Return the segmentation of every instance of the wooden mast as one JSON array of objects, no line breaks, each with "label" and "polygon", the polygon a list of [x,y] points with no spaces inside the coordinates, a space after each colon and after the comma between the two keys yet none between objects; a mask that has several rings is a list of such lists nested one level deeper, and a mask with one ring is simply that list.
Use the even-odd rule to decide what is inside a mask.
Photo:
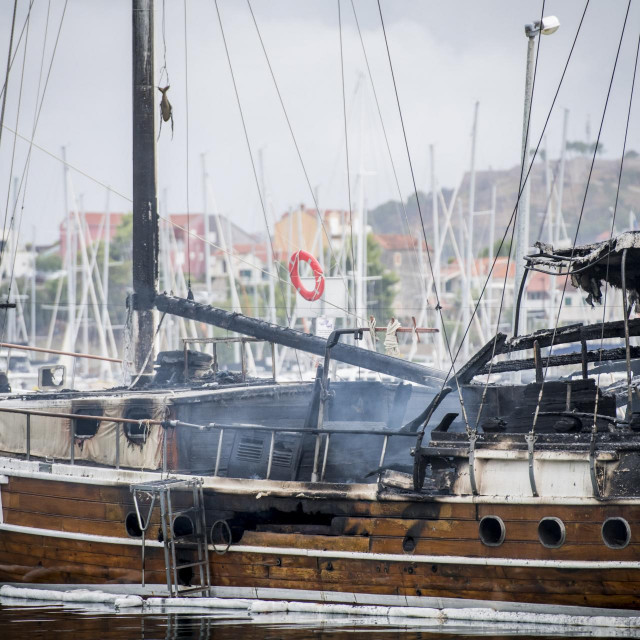
[{"label": "wooden mast", "polygon": [[132,298],[133,310],[134,361],[136,373],[148,373],[152,371],[153,359],[151,352],[153,348],[154,320],[153,305],[158,283],[158,227],[155,140],[155,111],[153,39],[153,0],[132,0],[133,80],[133,284],[134,294]]}]

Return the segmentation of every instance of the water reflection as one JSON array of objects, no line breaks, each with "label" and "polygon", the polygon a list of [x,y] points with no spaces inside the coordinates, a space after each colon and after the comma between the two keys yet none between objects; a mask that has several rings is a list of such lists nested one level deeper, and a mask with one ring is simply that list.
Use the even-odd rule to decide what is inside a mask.
[{"label": "water reflection", "polygon": [[0,606],[0,637],[16,640],[35,640],[41,638],[72,637],[76,640],[116,639],[121,640],[181,640],[185,639],[216,640],[288,640],[308,638],[334,640],[380,637],[386,640],[449,640],[453,637],[461,639],[482,638],[554,638],[615,637],[640,638],[640,632],[614,629],[563,628],[546,625],[509,626],[503,625],[482,625],[475,623],[442,626],[433,621],[401,619],[395,622],[386,618],[372,618],[322,617],[317,614],[306,615],[274,614],[252,617],[240,611],[213,613],[173,612],[165,614],[117,613],[106,607],[94,607],[81,609],[60,605],[44,607],[23,603],[18,607],[5,599]]}]

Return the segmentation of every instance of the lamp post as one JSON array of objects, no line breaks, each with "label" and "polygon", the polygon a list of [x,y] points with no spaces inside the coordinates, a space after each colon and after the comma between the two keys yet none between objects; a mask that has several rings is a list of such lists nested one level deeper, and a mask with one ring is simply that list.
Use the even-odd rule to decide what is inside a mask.
[{"label": "lamp post", "polygon": [[514,334],[519,327],[521,333],[526,333],[526,305],[524,312],[523,322],[520,327],[518,313],[522,314],[522,305],[515,304],[524,276],[524,258],[529,242],[530,186],[530,180],[527,180],[527,166],[529,154],[529,122],[533,87],[534,51],[535,38],[540,34],[549,35],[557,31],[560,25],[558,18],[554,16],[548,16],[539,21],[525,25],[525,34],[528,40],[527,51],[524,111],[522,141],[522,154],[521,177],[519,188],[520,197],[518,207],[516,234],[516,253],[515,257],[516,267],[514,287],[514,299],[513,320]]}]

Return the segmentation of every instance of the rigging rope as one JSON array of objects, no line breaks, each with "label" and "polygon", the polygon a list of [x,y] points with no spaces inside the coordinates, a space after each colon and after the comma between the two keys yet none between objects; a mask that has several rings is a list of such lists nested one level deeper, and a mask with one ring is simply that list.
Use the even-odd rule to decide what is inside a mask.
[{"label": "rigging rope", "polygon": [[[358,33],[373,94],[390,162],[398,195],[401,208],[409,235],[413,240],[413,236],[399,182],[399,180],[388,137],[374,81],[360,26],[355,7],[354,0],[350,0]],[[425,291],[428,289],[427,282],[421,267],[421,261],[418,255],[417,247],[413,245],[413,251],[416,262],[416,269],[420,276]]]},{"label": "rigging rope", "polygon": [[[586,0],[585,8],[582,15],[568,56],[544,124],[543,129],[532,157],[527,172],[527,179],[531,171],[541,144],[566,74],[586,13],[590,0]],[[523,191],[522,185],[518,193],[516,201],[509,220],[484,282],[482,289],[472,312],[470,320],[463,336],[462,340],[466,339],[467,334],[488,286],[499,256],[517,212],[517,208]],[[441,396],[445,389],[446,383],[449,379],[454,368],[450,366],[438,396]],[[462,348],[462,342],[457,349],[454,360],[456,360]],[[428,422],[428,419],[423,423],[422,434]],[[495,351],[495,343],[497,336],[494,339],[494,353]]]},{"label": "rigging rope", "polygon": [[[357,287],[365,286],[365,281],[357,284],[355,279],[356,266],[353,242],[353,212],[352,207],[351,184],[348,137],[347,116],[345,87],[343,41],[342,33],[341,0],[337,0],[339,35],[341,75],[342,99],[342,103],[345,143],[345,149],[346,171],[348,198],[349,215],[351,263],[354,287],[354,305],[356,320],[358,317],[358,313],[364,312],[364,316],[366,319],[366,308],[364,311],[356,308],[355,302],[359,298],[355,293]],[[367,274],[364,274],[365,279]]]},{"label": "rigging rope", "polygon": [[[31,138],[26,160],[17,192],[18,193],[23,192],[21,214],[24,207],[24,203],[26,195],[29,175],[31,154],[33,147],[33,141],[35,137],[37,127],[41,114],[55,56],[59,42],[60,35],[66,12],[68,0],[65,0],[56,37],[46,78],[39,105],[36,100],[37,113],[34,116],[34,121]],[[14,254],[14,261],[12,267],[9,289],[10,290],[13,279],[16,257]],[[6,322],[6,310],[4,320],[2,331],[3,336]],[[14,218],[18,200],[16,198],[13,215]],[[2,263],[2,252],[0,249],[0,266]],[[43,45],[43,59],[45,50]],[[25,44],[25,57],[26,55],[26,42]],[[41,74],[39,80],[39,87],[41,80]],[[23,216],[20,216],[20,223]],[[18,236],[19,232],[20,227],[18,227]]]},{"label": "rigging rope", "polygon": [[[419,215],[426,248],[427,257],[433,283],[433,288],[436,299],[436,307],[441,319],[441,323],[443,335],[448,353],[451,360],[451,368],[455,374],[455,361],[452,353],[442,312],[442,308],[440,301],[439,294],[433,273],[433,268],[430,251],[427,239],[423,216],[415,178],[404,120],[402,113],[396,81],[381,7],[380,0],[377,0],[378,7],[388,60],[391,73],[403,136]],[[466,430],[468,434],[471,434],[469,423],[460,385],[457,385],[458,394]],[[446,382],[446,378],[443,384],[443,389]]]},{"label": "rigging rope", "polygon": [[[580,212],[572,245],[571,255],[571,259],[573,259],[585,207],[596,156],[601,136],[617,65],[625,31],[628,17],[632,0],[629,0],[617,49],[598,132],[595,144]],[[565,294],[568,282],[568,274],[564,282],[557,314],[546,364],[541,385],[531,430],[531,434],[534,433],[538,418],[543,397],[544,387],[550,364],[550,359],[553,352],[554,341],[556,335]],[[593,428],[594,434],[597,429],[595,415]]]},{"label": "rigging rope", "polygon": [[[214,0],[215,7],[231,78],[238,107],[245,139],[260,203],[262,212],[274,262],[278,272],[280,265],[275,256],[274,247],[271,232],[269,228],[265,202],[260,186],[258,174],[253,155],[243,110],[236,82],[232,64],[218,4],[218,0]],[[298,367],[300,379],[302,379],[302,373],[297,351],[294,350]],[[281,279],[278,276],[282,298],[285,299],[285,294]],[[290,310],[286,309],[286,314],[288,326],[291,326]]]},{"label": "rigging rope", "polygon": [[186,112],[185,116],[186,124],[186,192],[187,218],[187,278],[188,298],[192,299],[193,295],[191,289],[191,263],[190,240],[190,210],[189,187],[189,101],[188,78],[188,49],[187,26],[187,0],[183,0],[184,16],[184,46],[185,68],[185,98]]},{"label": "rigging rope", "polygon": [[[348,295],[350,295],[346,277],[341,268],[340,263],[334,252],[329,232],[328,232],[320,211],[315,191],[312,187],[308,172],[290,120],[271,62],[269,57],[251,4],[251,0],[247,0],[248,6],[268,68],[286,121],[307,185],[315,206],[316,212],[324,234],[325,234],[330,252],[337,270],[344,282]],[[329,267],[328,274],[331,274],[331,267]]]},{"label": "rigging rope", "polygon": [[[486,399],[495,356],[498,332],[502,315],[511,259],[511,254],[521,196],[525,189],[535,157],[533,159],[525,177],[524,170],[527,162],[526,153],[528,144],[524,143],[523,153],[520,171],[520,185],[517,203],[515,209],[515,215],[507,256],[506,266],[496,324],[496,333],[494,337],[492,348],[492,356],[489,362],[489,370],[483,390],[474,428],[474,433],[477,431]],[[527,117],[525,139],[528,143],[535,88],[540,46],[542,38],[540,33],[537,38],[535,59],[532,82],[531,95]],[[541,23],[544,15],[546,0],[542,0],[540,19]],[[543,138],[541,137],[536,151],[537,155],[539,145]],[[519,295],[514,287],[514,296]],[[528,237],[524,244],[528,246]]]},{"label": "rigging rope", "polygon": [[[10,58],[10,63],[8,66],[8,70],[9,72],[12,68],[23,37],[25,32],[27,23],[30,17],[31,10],[35,0],[31,0],[28,8],[27,15],[23,24],[20,35],[13,50],[13,54]],[[8,73],[6,74],[4,82],[0,91],[0,96],[4,96],[8,81]]]},{"label": "rigging rope", "polygon": [[[617,185],[616,194],[612,217],[612,221],[609,240],[611,243],[615,230],[615,225],[619,195],[622,177],[632,106],[640,49],[640,36],[639,34],[634,66],[625,131]],[[608,282],[611,250],[607,254],[607,261],[603,307],[602,330],[601,329],[599,356],[599,364],[602,365],[602,357],[604,334],[604,324],[606,319],[607,297],[609,287]],[[598,389],[599,389],[601,373],[599,369],[597,376],[596,389],[594,407],[594,422],[592,430],[597,432],[597,414],[599,399]],[[631,381],[630,372],[627,368],[627,376],[628,396],[630,396]],[[631,421],[632,413],[632,407],[630,402],[627,408],[627,419]],[[623,313],[627,314],[627,309],[623,307]]]},{"label": "rigging rope", "polygon": [[[17,5],[17,0],[14,0],[13,14],[11,26],[8,55],[7,60],[7,68],[5,78],[5,87],[8,83],[11,66],[12,51],[16,17]],[[5,91],[3,96],[2,107],[0,113],[0,143],[2,136],[2,126],[4,122],[7,95],[8,91]]]},{"label": "rigging rope", "polygon": [[[2,247],[0,247],[0,268],[2,265],[2,259],[5,248],[8,244],[8,237],[14,222],[17,206],[20,196],[19,190],[14,194],[15,200],[8,232],[6,228],[9,211],[9,203],[11,191],[11,178],[13,172],[17,139],[14,136],[11,154],[11,158],[5,210],[2,232]],[[24,78],[28,45],[30,21],[28,21],[26,27],[26,35],[24,45],[16,114],[16,129],[18,128],[20,119],[24,82]],[[10,309],[6,306],[3,310],[1,336],[4,342],[6,324]],[[7,292],[7,302],[10,300],[13,281],[13,267],[10,274]],[[15,264],[17,250],[17,237],[13,251],[13,259]],[[6,101],[6,93],[3,102],[3,111]],[[13,241],[10,245],[14,246]]]}]

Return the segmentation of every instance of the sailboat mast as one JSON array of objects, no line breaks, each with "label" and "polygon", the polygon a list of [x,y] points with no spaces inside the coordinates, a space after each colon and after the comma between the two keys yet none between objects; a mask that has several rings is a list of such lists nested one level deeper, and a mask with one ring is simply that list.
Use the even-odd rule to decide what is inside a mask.
[{"label": "sailboat mast", "polygon": [[155,140],[155,111],[153,39],[153,0],[132,0],[133,72],[133,269],[134,350],[135,368],[137,373],[151,373],[154,359],[150,356],[153,348],[154,320],[153,306],[158,282],[158,227]]}]

